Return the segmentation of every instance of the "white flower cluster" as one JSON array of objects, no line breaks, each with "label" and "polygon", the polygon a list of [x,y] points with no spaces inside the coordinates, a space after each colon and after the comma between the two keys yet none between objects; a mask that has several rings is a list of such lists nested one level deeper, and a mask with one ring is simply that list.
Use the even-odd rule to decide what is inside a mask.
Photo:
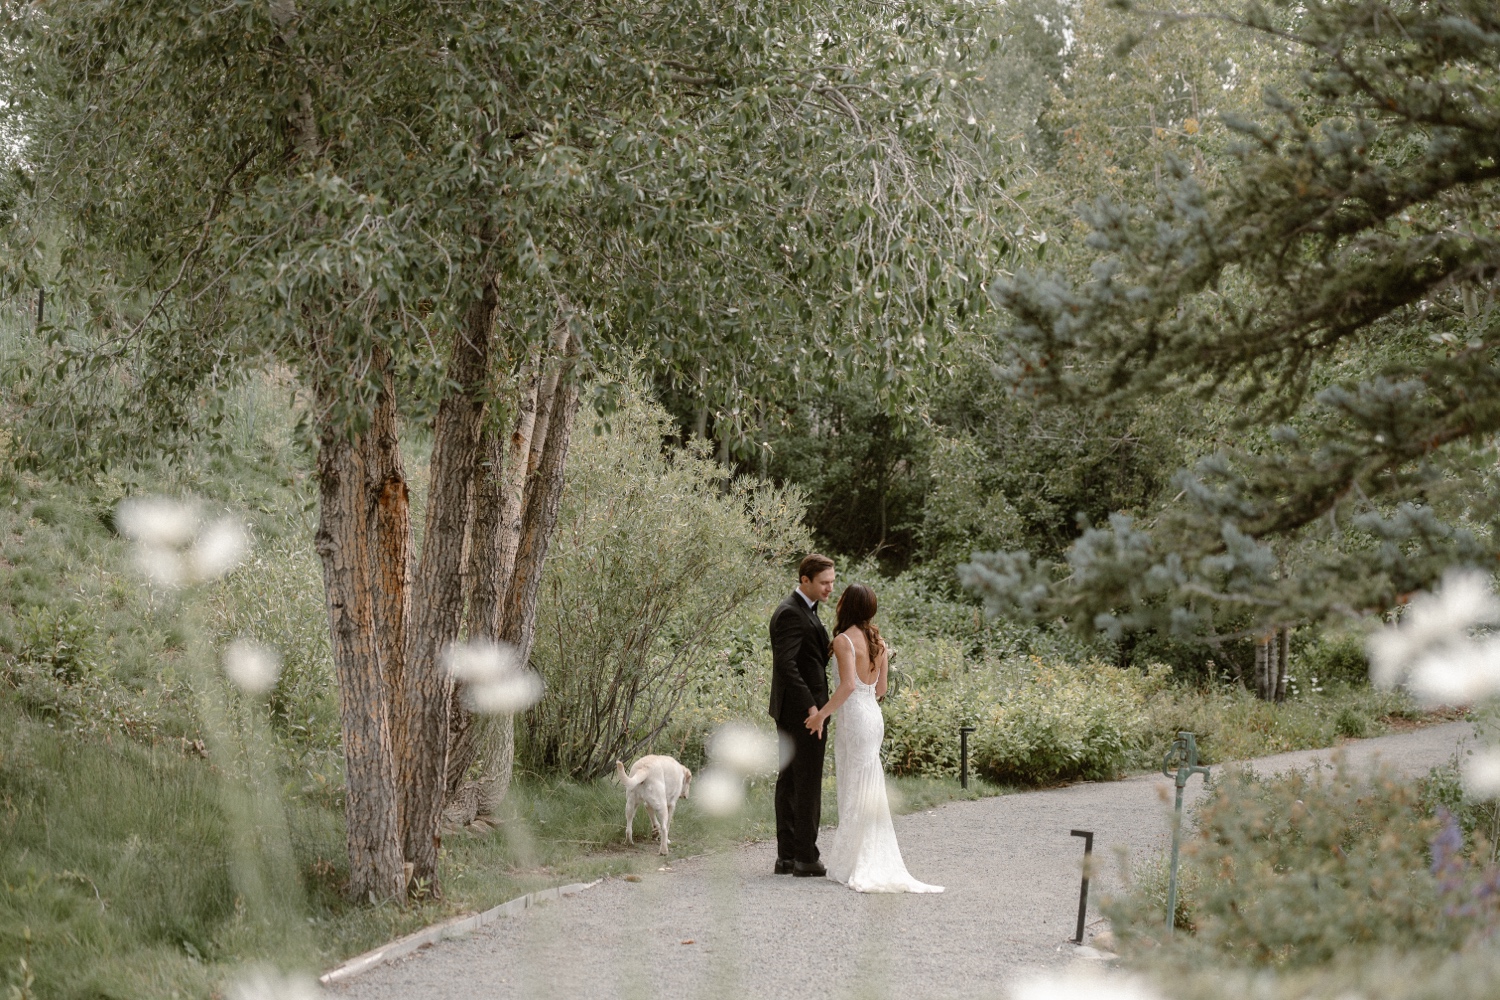
[{"label": "white flower cluster", "polygon": [[[1399,622],[1374,634],[1368,642],[1372,682],[1388,688],[1403,683],[1414,696],[1427,705],[1468,705],[1500,694],[1500,636],[1487,630],[1500,622],[1500,605],[1487,575],[1476,571],[1454,571],[1446,574],[1437,593],[1417,595],[1407,606]],[[1465,765],[1463,777],[1467,793],[1478,799],[1500,798],[1500,749],[1491,748],[1476,752]]]},{"label": "white flower cluster", "polygon": [[1500,692],[1500,635],[1475,636],[1475,630],[1500,623],[1500,602],[1493,592],[1487,575],[1471,571],[1456,571],[1446,575],[1437,594],[1419,594],[1409,603],[1398,624],[1381,630],[1368,641],[1372,681],[1387,688],[1404,682],[1415,697],[1430,705],[1470,704]]},{"label": "white flower cluster", "polygon": [[713,816],[729,816],[744,804],[746,778],[774,774],[790,762],[792,751],[791,741],[779,735],[742,722],[729,722],[718,728],[706,743],[710,764],[694,781],[694,796],[699,807]]},{"label": "white flower cluster", "polygon": [[1160,1000],[1160,994],[1141,980],[1113,971],[1074,970],[1061,973],[1047,974],[1024,980],[1011,987],[1009,991],[1011,1000]]},{"label": "white flower cluster", "polygon": [[274,688],[282,665],[276,649],[242,638],[234,641],[225,649],[223,666],[226,674],[237,687],[250,694],[263,694]]},{"label": "white flower cluster", "polygon": [[249,536],[240,520],[228,516],[204,523],[195,504],[179,502],[163,497],[147,496],[124,499],[117,508],[115,522],[121,533],[136,543],[136,565],[153,584],[166,588],[175,588],[188,583],[211,581],[222,577],[241,562],[249,547]]},{"label": "white flower cluster", "polygon": [[258,968],[245,975],[229,986],[227,993],[228,1000],[316,1000],[325,994],[311,977],[297,974],[284,974],[274,969]]},{"label": "white flower cluster", "polygon": [[451,644],[444,653],[444,665],[450,677],[463,685],[465,700],[472,710],[483,714],[514,715],[531,707],[539,701],[544,691],[542,677],[518,663],[515,648],[509,644],[477,640]]}]

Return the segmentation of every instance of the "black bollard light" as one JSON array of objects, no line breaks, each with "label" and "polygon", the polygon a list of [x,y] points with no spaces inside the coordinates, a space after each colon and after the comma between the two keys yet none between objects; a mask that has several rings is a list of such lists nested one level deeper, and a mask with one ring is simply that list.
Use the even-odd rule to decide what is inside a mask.
[{"label": "black bollard light", "polygon": [[1070,836],[1084,838],[1084,852],[1083,871],[1080,895],[1076,937],[1073,942],[1080,945],[1084,944],[1084,938],[1089,882],[1089,868],[1094,834],[1092,831],[1070,830]]},{"label": "black bollard light", "polygon": [[960,769],[961,787],[966,790],[968,789],[968,738],[975,728],[971,726],[964,726],[960,728],[961,758],[961,765]]}]

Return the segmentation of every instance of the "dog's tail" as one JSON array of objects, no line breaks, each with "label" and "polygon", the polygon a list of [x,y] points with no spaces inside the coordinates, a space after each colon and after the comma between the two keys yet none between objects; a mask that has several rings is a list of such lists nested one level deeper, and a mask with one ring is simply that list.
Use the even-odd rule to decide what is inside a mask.
[{"label": "dog's tail", "polygon": [[616,760],[616,769],[617,775],[627,790],[635,787],[645,780],[646,775],[644,774],[637,778],[628,774],[622,761]]}]

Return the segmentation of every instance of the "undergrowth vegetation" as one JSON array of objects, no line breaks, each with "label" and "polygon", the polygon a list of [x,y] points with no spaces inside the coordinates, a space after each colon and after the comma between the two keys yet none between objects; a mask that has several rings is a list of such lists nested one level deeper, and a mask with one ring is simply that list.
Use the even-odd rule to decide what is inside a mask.
[{"label": "undergrowth vegetation", "polygon": [[1333,765],[1266,777],[1236,768],[1219,775],[1197,808],[1185,840],[1172,939],[1164,938],[1167,871],[1162,859],[1135,864],[1123,892],[1103,903],[1113,934],[1128,962],[1169,983],[1174,997],[1228,996],[1256,982],[1255,994],[1273,998],[1336,995],[1397,998],[1448,997],[1457,1000],[1493,996],[1500,978],[1493,956],[1494,935],[1500,930],[1500,815],[1493,800],[1465,795],[1461,774],[1465,752],[1421,778],[1405,779],[1387,770],[1357,771],[1336,755]]}]

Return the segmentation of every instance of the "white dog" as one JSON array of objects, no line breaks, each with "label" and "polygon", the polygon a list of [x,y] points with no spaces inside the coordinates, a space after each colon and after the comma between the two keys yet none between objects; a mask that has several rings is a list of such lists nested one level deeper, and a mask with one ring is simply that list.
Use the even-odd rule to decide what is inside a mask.
[{"label": "white dog", "polygon": [[617,773],[626,790],[626,843],[633,845],[633,822],[639,805],[644,803],[651,818],[653,831],[659,834],[660,840],[659,854],[667,856],[669,847],[669,826],[679,798],[688,798],[692,772],[669,755],[647,755],[638,759],[627,774],[622,761],[616,764]]}]

